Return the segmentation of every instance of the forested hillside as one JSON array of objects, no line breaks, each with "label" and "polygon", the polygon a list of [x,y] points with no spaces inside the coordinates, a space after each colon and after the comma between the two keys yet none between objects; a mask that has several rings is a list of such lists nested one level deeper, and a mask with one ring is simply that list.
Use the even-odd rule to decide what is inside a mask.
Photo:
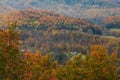
[{"label": "forested hillside", "polygon": [[0,80],[120,80],[120,0],[0,0],[0,58]]},{"label": "forested hillside", "polygon": [[[48,54],[47,54],[43,56],[40,51],[39,51],[35,53],[31,53],[27,51],[25,52],[24,53],[19,50],[20,46],[20,42],[19,35],[20,35],[16,29],[17,26],[16,23],[11,23],[13,24],[9,24],[9,26],[7,30],[0,29],[0,79],[3,80],[45,80],[91,80],[118,80],[120,79],[119,74],[119,58],[117,57],[116,50],[118,49],[115,49],[113,53],[110,55],[109,55],[107,50],[106,47],[98,45],[96,46],[91,46],[90,51],[85,55],[84,55],[81,53],[80,53],[73,57],[69,60],[64,65],[58,64],[58,62],[54,60],[53,61],[52,55]],[[70,55],[69,57],[71,57]]]},{"label": "forested hillside", "polygon": [[[60,61],[58,62],[63,63],[69,58],[66,56],[70,54],[75,55],[81,53],[86,54],[87,50],[89,51],[91,45],[103,45],[107,47],[110,54],[114,51],[114,48],[116,48],[119,40],[119,38],[105,37],[103,37],[105,33],[104,31],[104,27],[98,26],[100,25],[93,24],[85,20],[81,19],[77,19],[68,17],[55,13],[45,11],[35,10],[24,10],[20,11],[16,11],[6,15],[0,17],[1,25],[1,27],[5,27],[8,25],[4,25],[8,22],[11,23],[11,21],[16,21],[19,27],[18,28],[21,32],[21,37],[22,43],[21,50],[24,51],[28,50],[29,51],[34,52],[38,50],[41,50],[42,54],[50,53],[54,55],[54,59]],[[106,37],[108,35],[107,33]]]},{"label": "forested hillside", "polygon": [[108,35],[117,36],[115,37],[120,37],[120,15],[115,15],[117,16],[110,16],[104,19],[103,21],[107,30],[106,33],[107,31]]}]

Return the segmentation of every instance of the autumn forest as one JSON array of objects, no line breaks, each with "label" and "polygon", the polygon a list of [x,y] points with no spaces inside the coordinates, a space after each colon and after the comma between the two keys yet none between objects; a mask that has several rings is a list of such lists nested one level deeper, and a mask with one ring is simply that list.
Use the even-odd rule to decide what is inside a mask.
[{"label": "autumn forest", "polygon": [[[97,2],[93,0],[91,2],[86,0],[85,1],[81,0],[70,1],[68,0],[59,0],[61,1],[54,0],[48,1],[50,0],[41,1],[43,0],[36,0],[36,2],[33,0],[30,1],[26,0],[26,4],[23,0],[21,2],[12,0],[10,1],[6,0],[7,1],[1,0],[0,7],[0,13],[1,11],[0,18],[0,80],[120,80],[120,26],[119,1],[110,0],[110,2],[106,0],[100,0]],[[75,7],[79,7],[81,10],[84,9],[89,11],[93,13],[90,13],[83,16],[80,10]],[[74,12],[70,14],[62,8],[69,9],[68,12],[72,11]],[[101,12],[98,11],[97,13],[90,9],[101,10]],[[12,5],[12,1],[13,1],[16,5]],[[8,11],[3,11],[6,9]],[[23,5],[23,7],[19,6]],[[62,2],[59,4],[57,3]],[[77,12],[73,11],[76,10]],[[58,7],[55,6],[58,5]],[[38,7],[41,6],[41,8]],[[53,11],[58,10],[59,11]],[[94,13],[94,15],[91,14]]]}]

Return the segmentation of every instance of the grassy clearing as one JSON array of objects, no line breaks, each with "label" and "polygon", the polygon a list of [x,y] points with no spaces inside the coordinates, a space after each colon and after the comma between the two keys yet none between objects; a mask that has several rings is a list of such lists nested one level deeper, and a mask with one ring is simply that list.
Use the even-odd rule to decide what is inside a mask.
[{"label": "grassy clearing", "polygon": [[114,36],[100,36],[104,38],[109,38],[114,39],[112,38],[116,39],[118,39]]},{"label": "grassy clearing", "polygon": [[109,30],[114,31],[120,32],[120,29],[119,28],[117,29],[114,28]]},{"label": "grassy clearing", "polygon": [[115,38],[117,37],[111,36],[102,36],[100,37],[111,38]]}]

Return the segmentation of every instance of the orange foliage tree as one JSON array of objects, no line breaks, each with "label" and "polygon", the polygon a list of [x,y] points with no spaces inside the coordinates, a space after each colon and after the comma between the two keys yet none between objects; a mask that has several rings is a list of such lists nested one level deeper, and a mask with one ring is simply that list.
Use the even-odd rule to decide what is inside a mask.
[{"label": "orange foliage tree", "polygon": [[107,51],[105,47],[101,46],[92,46],[91,48],[91,52],[87,55],[86,56],[81,54],[78,55],[73,57],[65,66],[59,69],[58,75],[58,79],[63,80],[119,80],[120,76],[119,78],[119,57],[118,59],[116,53],[110,54],[112,55],[107,54]]},{"label": "orange foliage tree", "polygon": [[22,78],[22,62],[20,57],[22,57],[19,50],[20,42],[19,35],[15,29],[15,28],[17,25],[16,23],[10,22],[8,26],[9,26],[7,30],[4,30],[0,29],[0,79],[3,80],[11,80],[15,79],[16,80],[20,80],[17,78]]},{"label": "orange foliage tree", "polygon": [[34,54],[27,52],[26,51],[24,61],[25,65],[24,70],[24,74],[25,76],[23,80],[58,80],[56,79],[57,67],[57,62],[56,61],[52,61],[51,56],[48,54],[44,56],[41,55],[41,52],[37,52]]}]

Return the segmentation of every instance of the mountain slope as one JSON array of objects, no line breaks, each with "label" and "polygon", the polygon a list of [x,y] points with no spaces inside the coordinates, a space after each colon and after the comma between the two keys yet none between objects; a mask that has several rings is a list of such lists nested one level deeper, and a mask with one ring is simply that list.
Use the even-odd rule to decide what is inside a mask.
[{"label": "mountain slope", "polygon": [[0,15],[6,14],[6,13],[14,11],[15,9],[12,8],[3,3],[0,3]]},{"label": "mountain slope", "polygon": [[19,0],[21,1],[17,0],[7,0],[3,2],[8,3],[6,4],[10,5],[14,7],[16,6],[17,8],[16,4],[25,4],[23,5],[28,4],[30,4],[32,6],[37,6],[42,3],[48,4],[49,5],[57,3],[58,4],[63,4],[72,6],[73,5],[79,5],[77,4],[84,6],[90,5],[93,6],[106,7],[110,8],[113,7],[111,8],[116,7],[120,7],[119,3],[120,5],[120,1],[118,0],[58,0],[60,1],[56,0]]},{"label": "mountain slope", "polygon": [[17,9],[31,9],[29,8],[37,9],[46,10],[55,11],[55,12],[63,14],[69,16],[74,17],[87,19],[86,18],[92,19],[90,18],[94,19],[92,18],[101,18],[114,15],[120,14],[120,1],[118,0],[7,0],[3,2],[10,6]]}]

